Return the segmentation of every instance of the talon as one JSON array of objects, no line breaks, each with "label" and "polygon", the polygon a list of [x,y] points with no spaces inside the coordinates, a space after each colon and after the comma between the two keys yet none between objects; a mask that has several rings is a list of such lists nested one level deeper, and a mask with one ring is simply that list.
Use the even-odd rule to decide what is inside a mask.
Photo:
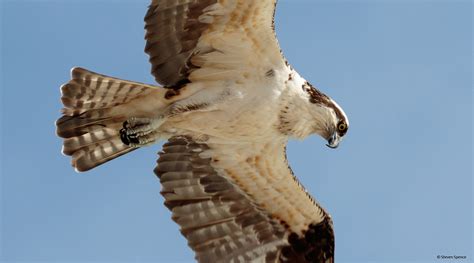
[{"label": "talon", "polygon": [[155,130],[160,126],[162,122],[161,118],[154,119],[144,118],[138,119],[133,117],[123,122],[122,127],[119,132],[121,141],[128,146],[135,147],[139,147],[150,143],[155,141],[154,134]]},{"label": "talon", "polygon": [[120,136],[121,140],[124,144],[129,146],[134,144],[136,145],[140,144],[140,142],[137,134],[129,134],[128,130],[126,128],[122,128],[120,131]]},{"label": "talon", "polygon": [[122,132],[122,130],[126,129],[127,129],[131,126],[130,125],[128,121],[124,121],[123,124],[123,129],[120,131]]},{"label": "talon", "polygon": [[139,138],[136,134],[130,134],[129,136],[128,134],[128,139],[132,145],[133,144],[137,145],[141,144]]},{"label": "talon", "polygon": [[124,129],[123,127],[120,131],[120,137],[122,142],[126,145],[130,145],[130,141],[128,137],[126,128],[125,127],[125,123],[127,122],[124,122]]}]

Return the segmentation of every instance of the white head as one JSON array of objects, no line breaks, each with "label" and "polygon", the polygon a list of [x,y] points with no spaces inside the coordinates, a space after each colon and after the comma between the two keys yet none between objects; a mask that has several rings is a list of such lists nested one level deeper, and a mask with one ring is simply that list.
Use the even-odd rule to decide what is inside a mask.
[{"label": "white head", "polygon": [[313,126],[313,132],[318,134],[329,142],[327,146],[331,148],[337,148],[349,128],[349,121],[346,115],[340,106],[333,100],[312,86],[307,81],[303,85],[303,89],[306,93],[311,104],[310,111],[314,121],[312,124]]}]

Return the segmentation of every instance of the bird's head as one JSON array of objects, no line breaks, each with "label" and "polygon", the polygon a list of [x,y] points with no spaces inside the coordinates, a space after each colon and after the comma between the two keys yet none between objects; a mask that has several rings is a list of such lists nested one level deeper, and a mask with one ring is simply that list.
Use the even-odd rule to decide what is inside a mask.
[{"label": "bird's head", "polygon": [[349,121],[346,115],[340,106],[333,100],[306,82],[303,86],[303,90],[307,93],[310,103],[312,119],[314,120],[312,128],[314,133],[318,134],[326,140],[328,141],[327,146],[331,148],[337,148],[339,144],[347,132],[349,127]]}]

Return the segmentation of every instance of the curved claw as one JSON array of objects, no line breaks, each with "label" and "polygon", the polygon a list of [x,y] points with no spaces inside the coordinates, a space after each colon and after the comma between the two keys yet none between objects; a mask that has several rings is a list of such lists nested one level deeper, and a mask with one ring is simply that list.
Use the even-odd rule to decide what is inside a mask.
[{"label": "curved claw", "polygon": [[122,142],[126,145],[139,144],[139,142],[138,138],[136,134],[128,134],[126,128],[122,128],[120,131],[120,137]]},{"label": "curved claw", "polygon": [[147,145],[153,143],[159,137],[159,133],[157,130],[165,120],[161,117],[153,118],[139,118],[133,117],[123,122],[122,128],[119,132],[121,141],[126,145],[136,147]]}]

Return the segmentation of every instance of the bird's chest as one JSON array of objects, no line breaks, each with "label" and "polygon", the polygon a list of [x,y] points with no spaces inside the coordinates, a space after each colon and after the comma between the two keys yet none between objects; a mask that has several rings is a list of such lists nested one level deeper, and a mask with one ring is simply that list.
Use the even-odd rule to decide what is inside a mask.
[{"label": "bird's chest", "polygon": [[226,87],[225,96],[221,96],[217,98],[213,98],[209,96],[208,106],[202,109],[190,112],[177,118],[173,125],[173,127],[179,129],[178,133],[191,133],[205,135],[226,140],[257,141],[263,138],[267,138],[278,133],[278,127],[280,108],[280,92],[278,87],[265,86],[265,83],[260,85],[246,86],[245,87],[237,85]]}]

